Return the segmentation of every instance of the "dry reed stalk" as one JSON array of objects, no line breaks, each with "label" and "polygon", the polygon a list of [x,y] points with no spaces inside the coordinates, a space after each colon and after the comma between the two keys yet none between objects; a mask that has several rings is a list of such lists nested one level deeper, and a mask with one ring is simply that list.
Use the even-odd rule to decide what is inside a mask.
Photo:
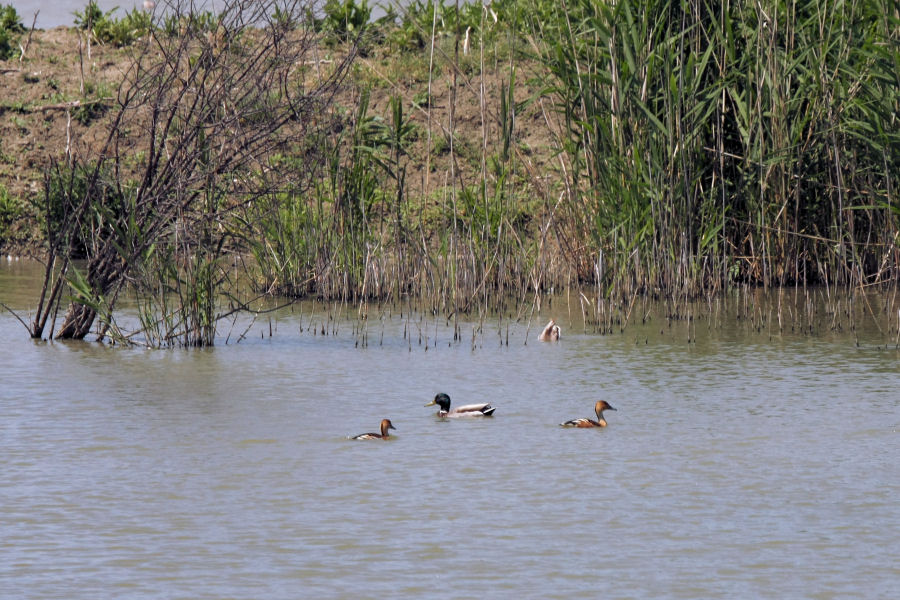
[{"label": "dry reed stalk", "polygon": [[425,197],[429,189],[429,180],[432,144],[432,87],[436,31],[437,17],[436,6],[432,6],[432,27],[430,39],[429,65],[428,70],[427,101],[426,138],[426,161],[424,173],[422,208],[424,213],[424,207]]},{"label": "dry reed stalk", "polygon": [[81,34],[79,34],[78,37],[79,71],[80,72],[79,91],[81,96],[84,96],[85,85],[84,76],[84,68],[83,47],[83,43]]},{"label": "dry reed stalk", "polygon": [[33,33],[35,29],[36,21],[40,12],[39,10],[34,13],[32,26],[30,27],[28,35],[24,46],[20,46],[21,53],[18,62],[21,64],[25,56],[30,45]]}]

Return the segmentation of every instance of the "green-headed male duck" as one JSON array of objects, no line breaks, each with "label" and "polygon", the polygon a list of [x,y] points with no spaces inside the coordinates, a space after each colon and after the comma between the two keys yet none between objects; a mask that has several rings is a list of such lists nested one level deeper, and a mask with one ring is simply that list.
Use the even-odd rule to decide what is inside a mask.
[{"label": "green-headed male duck", "polygon": [[588,418],[581,418],[570,420],[560,424],[561,426],[568,427],[588,428],[593,427],[606,427],[607,423],[602,414],[604,410],[617,410],[604,400],[595,402],[595,412],[597,416],[597,422]]},{"label": "green-headed male duck", "polygon": [[561,329],[552,318],[539,335],[538,337],[539,341],[558,341],[560,337]]},{"label": "green-headed male duck", "polygon": [[438,405],[440,409],[436,415],[440,417],[471,417],[492,416],[495,408],[488,403],[464,405],[450,410],[451,399],[447,394],[439,392],[431,402],[424,406]]},{"label": "green-headed male duck", "polygon": [[381,433],[366,433],[351,437],[352,440],[366,440],[381,439],[386,440],[390,438],[389,429],[396,429],[389,419],[382,419],[380,426]]}]

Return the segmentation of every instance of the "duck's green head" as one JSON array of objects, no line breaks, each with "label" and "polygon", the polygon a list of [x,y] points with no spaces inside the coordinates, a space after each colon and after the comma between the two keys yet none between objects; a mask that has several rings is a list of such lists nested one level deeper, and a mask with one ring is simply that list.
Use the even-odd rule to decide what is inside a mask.
[{"label": "duck's green head", "polygon": [[449,396],[445,393],[438,393],[431,402],[425,405],[426,406],[438,405],[445,412],[449,411],[451,401]]}]

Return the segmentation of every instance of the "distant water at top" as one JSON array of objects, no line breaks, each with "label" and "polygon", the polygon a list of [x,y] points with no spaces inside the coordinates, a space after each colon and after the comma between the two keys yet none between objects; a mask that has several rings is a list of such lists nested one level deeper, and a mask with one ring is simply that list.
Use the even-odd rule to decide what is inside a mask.
[{"label": "distant water at top", "polygon": [[[7,0],[4,4],[12,4],[16,10],[22,22],[26,28],[30,28],[37,12],[37,19],[35,27],[39,29],[48,29],[60,26],[74,26],[75,11],[83,12],[89,0],[55,0],[51,1],[43,0]],[[118,8],[112,16],[119,18],[123,17],[127,11],[142,7],[143,0],[97,0],[98,7],[105,12]],[[161,5],[162,1],[156,3]]]},{"label": "distant water at top", "polygon": [[[89,0],[0,0],[0,4],[12,4],[17,11],[25,27],[30,28],[37,12],[35,27],[39,29],[49,29],[61,26],[74,26],[75,11],[83,12]],[[112,15],[117,18],[121,18],[129,11],[143,6],[143,0],[97,0],[98,7],[105,12],[117,9]],[[199,11],[210,10],[215,10],[216,6],[221,4],[223,0],[196,0],[195,5]],[[372,9],[372,18],[377,18],[384,14],[382,4],[396,4],[392,2],[369,2]],[[157,11],[166,4],[163,0],[156,0]],[[406,3],[400,2],[401,6]]]}]

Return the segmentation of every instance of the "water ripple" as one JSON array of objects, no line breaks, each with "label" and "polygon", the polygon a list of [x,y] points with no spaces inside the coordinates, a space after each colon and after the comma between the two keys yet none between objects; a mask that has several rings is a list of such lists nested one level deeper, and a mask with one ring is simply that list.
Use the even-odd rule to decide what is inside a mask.
[{"label": "water ripple", "polygon": [[[359,350],[350,339],[293,336],[206,351],[149,352],[81,344],[32,344],[6,315],[0,317],[1,359],[9,369],[0,394],[3,453],[0,577],[10,598],[168,597],[173,598],[420,597],[424,598],[523,597],[559,598],[706,597],[889,597],[900,574],[893,558],[900,553],[893,525],[900,522],[897,370],[895,357],[802,340],[779,344],[649,342],[640,345],[626,335],[596,336],[569,331],[562,344],[465,345],[409,350],[399,324],[385,336],[401,342]],[[494,419],[441,421],[424,405],[438,390],[450,393],[455,402],[491,401],[499,408]],[[617,406],[604,430],[566,430],[556,424],[570,418],[589,415],[598,397]],[[398,427],[392,442],[351,442],[345,436],[372,430],[386,416]],[[299,330],[284,317],[281,331]]]}]

